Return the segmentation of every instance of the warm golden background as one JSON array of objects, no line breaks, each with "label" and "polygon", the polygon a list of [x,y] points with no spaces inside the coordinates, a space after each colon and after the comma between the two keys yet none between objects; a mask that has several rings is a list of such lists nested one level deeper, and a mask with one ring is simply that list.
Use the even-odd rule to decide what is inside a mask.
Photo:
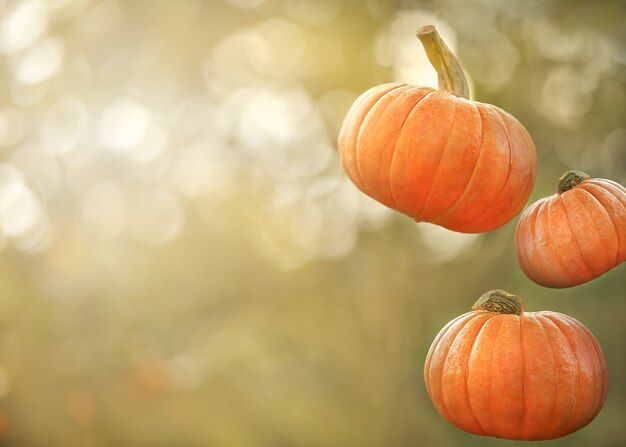
[{"label": "warm golden background", "polygon": [[434,23],[465,65],[475,99],[501,106],[523,122],[535,139],[539,156],[538,177],[531,201],[555,192],[557,177],[572,167],[625,184],[626,174],[626,5],[623,1],[461,0],[424,1],[342,0],[0,0],[0,444],[10,446],[360,446],[499,446],[513,443],[464,434],[444,421],[429,402],[422,379],[422,364],[431,341],[447,321],[468,310],[480,293],[499,287],[524,296],[528,310],[550,309],[575,316],[593,332],[604,349],[610,369],[610,392],[604,410],[590,426],[564,439],[540,444],[548,446],[626,446],[626,271],[623,265],[587,285],[567,290],[547,290],[528,281],[519,270],[513,252],[514,222],[485,235],[461,235],[393,214],[358,192],[342,173],[334,140],[349,105],[367,87],[396,80],[432,86],[437,80],[414,34],[421,25]]}]

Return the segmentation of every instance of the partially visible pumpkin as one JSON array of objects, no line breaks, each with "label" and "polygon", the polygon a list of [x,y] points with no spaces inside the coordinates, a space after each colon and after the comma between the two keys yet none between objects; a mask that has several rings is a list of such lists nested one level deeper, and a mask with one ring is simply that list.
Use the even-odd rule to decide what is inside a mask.
[{"label": "partially visible pumpkin", "polygon": [[475,434],[517,440],[541,440],[559,438],[580,429],[592,421],[600,411],[607,397],[608,379],[606,361],[601,349],[593,336],[585,326],[572,317],[549,311],[524,313],[520,298],[500,290],[494,290],[483,295],[473,307],[473,311],[460,316],[447,324],[435,339],[427,355],[424,371],[426,386],[432,402],[443,417],[462,430]]},{"label": "partially visible pumpkin", "polygon": [[579,171],[567,171],[560,180],[557,194],[538,200],[524,212],[517,225],[515,237],[515,250],[520,267],[529,278],[540,285],[557,288],[569,287],[581,284],[598,277],[626,260],[626,188],[619,184],[610,180],[596,178],[592,179],[586,174]]},{"label": "partially visible pumpkin", "polygon": [[417,32],[439,77],[439,90],[398,83],[379,85],[363,93],[353,104],[344,121],[339,134],[338,147],[345,171],[359,189],[378,201],[419,221],[431,222],[455,231],[470,233],[484,232],[502,226],[519,213],[528,199],[535,180],[536,154],[533,142],[525,128],[511,115],[495,106],[469,100],[469,91],[462,69],[433,26],[425,26]]}]

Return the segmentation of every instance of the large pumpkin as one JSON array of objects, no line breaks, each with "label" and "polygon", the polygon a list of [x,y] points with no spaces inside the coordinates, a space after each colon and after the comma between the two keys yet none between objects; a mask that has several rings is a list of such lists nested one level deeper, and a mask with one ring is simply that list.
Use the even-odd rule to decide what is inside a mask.
[{"label": "large pumpkin", "polygon": [[523,214],[518,223],[515,238],[515,250],[520,267],[530,279],[543,286],[559,288],[569,287],[590,281],[622,263],[626,260],[626,188],[610,180],[602,179],[592,179],[586,174],[579,171],[568,171],[560,179],[557,194],[539,200],[529,207]]},{"label": "large pumpkin", "polygon": [[441,415],[450,422],[461,429],[474,434],[517,440],[542,440],[562,437],[583,427],[592,421],[601,409],[606,399],[608,382],[606,362],[602,350],[590,332],[574,318],[558,313],[548,311],[525,313],[518,297],[499,290],[485,293],[473,307],[474,311],[462,315],[448,323],[437,336],[428,353],[424,370],[425,380],[430,398]]},{"label": "large pumpkin", "polygon": [[471,233],[488,231],[503,225],[520,212],[527,200],[535,180],[536,154],[533,142],[525,128],[511,115],[495,106],[469,100],[469,93],[462,69],[433,26],[426,26],[417,32],[439,77],[439,90],[398,83],[386,84],[374,87],[362,94],[351,107],[340,130],[338,146],[343,165],[349,177],[360,190],[382,203],[419,221],[431,222],[455,231]]}]

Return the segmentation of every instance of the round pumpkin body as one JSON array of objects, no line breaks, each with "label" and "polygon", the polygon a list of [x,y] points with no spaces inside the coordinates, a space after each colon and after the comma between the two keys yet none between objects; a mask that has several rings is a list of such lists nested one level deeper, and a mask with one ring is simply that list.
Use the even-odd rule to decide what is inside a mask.
[{"label": "round pumpkin body", "polygon": [[608,384],[607,368],[603,352],[590,332],[574,318],[551,311],[512,314],[478,310],[464,314],[447,324],[435,339],[427,356],[424,372],[426,385],[432,402],[443,417],[462,430],[475,434],[515,440],[543,440],[561,437],[580,429],[592,421],[601,409],[606,399]]},{"label": "round pumpkin body", "polygon": [[518,262],[522,270],[531,280],[546,287],[561,288],[574,286],[590,281],[622,263],[626,260],[626,187],[607,179],[591,179],[585,174],[578,171],[570,171],[561,178],[562,183],[568,175],[575,180],[573,186],[560,188],[561,192],[536,202],[525,211],[518,222],[515,237],[515,249]]},{"label": "round pumpkin body", "polygon": [[470,233],[484,232],[502,226],[519,213],[527,200],[535,180],[536,154],[533,142],[527,131],[514,117],[495,106],[472,101],[447,92],[401,84],[386,84],[372,88],[358,98],[348,113],[339,134],[338,147],[345,171],[358,188],[376,200],[419,221],[431,222],[455,231]]}]

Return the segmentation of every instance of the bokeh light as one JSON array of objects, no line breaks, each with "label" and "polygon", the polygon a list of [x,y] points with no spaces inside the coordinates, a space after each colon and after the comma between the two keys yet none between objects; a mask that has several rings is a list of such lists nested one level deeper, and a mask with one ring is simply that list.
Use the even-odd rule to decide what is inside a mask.
[{"label": "bokeh light", "polygon": [[99,134],[100,140],[105,147],[115,151],[120,151],[131,150],[142,138],[146,133],[150,125],[150,114],[142,105],[131,99],[127,98],[116,98],[104,108],[99,121]]},{"label": "bokeh light", "polygon": [[59,69],[63,61],[64,49],[64,44],[61,40],[53,38],[47,38],[38,42],[32,47],[24,53],[15,70],[15,79],[24,84],[36,84],[47,80],[55,74]]}]

